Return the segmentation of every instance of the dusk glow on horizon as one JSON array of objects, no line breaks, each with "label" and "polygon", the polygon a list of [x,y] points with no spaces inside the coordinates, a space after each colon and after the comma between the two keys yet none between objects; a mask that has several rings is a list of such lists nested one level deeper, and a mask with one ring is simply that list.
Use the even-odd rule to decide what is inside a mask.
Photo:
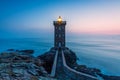
[{"label": "dusk glow on horizon", "polygon": [[[15,1],[13,0],[9,1],[5,0],[6,1],[0,1],[0,33],[1,31],[0,37],[7,36],[14,37],[23,35],[26,36],[34,36],[34,35],[38,36],[38,35],[43,33],[48,34],[52,32],[53,32],[53,21],[57,20],[58,17],[61,16],[63,20],[67,20],[66,31],[72,34],[120,34],[120,1],[116,0],[115,1],[103,0],[37,0],[33,1],[31,0],[22,0],[24,1],[19,0]],[[17,36],[16,34],[17,32]]]}]

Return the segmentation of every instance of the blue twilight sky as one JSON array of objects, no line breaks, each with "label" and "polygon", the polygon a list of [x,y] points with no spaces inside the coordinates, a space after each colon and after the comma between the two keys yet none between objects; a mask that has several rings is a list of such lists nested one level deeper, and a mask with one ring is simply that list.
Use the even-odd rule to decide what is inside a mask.
[{"label": "blue twilight sky", "polygon": [[120,0],[0,0],[0,38],[17,38],[21,37],[25,38],[38,37],[48,37],[49,35],[53,35],[53,21],[56,20],[57,20],[58,16],[62,16],[64,20],[68,21],[67,22],[67,31],[70,35],[73,34],[116,34],[120,34]]}]

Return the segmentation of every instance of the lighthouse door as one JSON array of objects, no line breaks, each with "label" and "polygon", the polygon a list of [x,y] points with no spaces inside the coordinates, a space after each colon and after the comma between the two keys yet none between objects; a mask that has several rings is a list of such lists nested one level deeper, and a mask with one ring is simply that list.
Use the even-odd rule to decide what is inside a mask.
[{"label": "lighthouse door", "polygon": [[61,42],[60,41],[58,45],[59,45],[60,48],[61,46]]}]

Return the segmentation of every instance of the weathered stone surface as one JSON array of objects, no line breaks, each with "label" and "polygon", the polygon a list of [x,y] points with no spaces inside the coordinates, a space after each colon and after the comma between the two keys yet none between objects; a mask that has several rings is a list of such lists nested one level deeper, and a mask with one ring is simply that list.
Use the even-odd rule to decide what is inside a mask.
[{"label": "weathered stone surface", "polygon": [[[27,55],[20,54],[22,53],[17,51],[13,51],[11,52],[5,52],[0,54],[0,64],[1,62],[0,67],[0,80],[39,80],[39,77],[42,76],[48,76],[47,72],[45,70],[42,65],[44,63],[39,59],[38,59],[33,56],[28,54],[29,55],[25,54]],[[30,52],[27,50],[25,50],[25,52],[27,51],[27,53],[32,53],[30,50]]]},{"label": "weathered stone surface", "polygon": [[[0,54],[0,80],[58,80],[60,79],[56,79],[50,78],[48,73],[52,72],[51,71],[54,58],[55,54],[55,49],[53,48],[51,48],[50,51],[49,51],[44,54],[37,57],[35,57],[32,55],[34,51],[30,50],[16,50],[12,49],[8,50],[8,53],[7,51]],[[90,68],[85,65],[78,65],[76,62],[78,59],[75,53],[72,51],[68,49],[65,50],[65,55],[66,61],[68,66],[78,71],[83,72],[87,74],[93,75],[94,76],[98,76],[98,75],[105,80],[120,80],[120,76],[109,76],[104,74],[98,69],[94,68]],[[63,76],[65,79],[66,80],[71,80],[67,78]],[[89,80],[88,78],[87,80]],[[72,77],[72,74],[71,75]]]}]

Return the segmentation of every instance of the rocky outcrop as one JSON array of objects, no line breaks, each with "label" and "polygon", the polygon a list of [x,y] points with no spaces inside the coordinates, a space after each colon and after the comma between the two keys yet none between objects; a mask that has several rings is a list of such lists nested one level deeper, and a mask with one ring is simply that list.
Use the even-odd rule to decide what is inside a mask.
[{"label": "rocky outcrop", "polygon": [[[47,52],[43,54],[38,56],[39,57],[35,57],[33,56],[34,50],[22,50],[8,49],[7,51],[0,54],[0,80],[58,80],[54,78],[54,79],[49,76],[49,74],[51,71],[55,55],[55,49],[53,48],[51,48],[50,51]],[[74,69],[81,72],[92,75],[96,77],[100,77],[104,80],[120,80],[120,76],[112,76],[106,75],[101,72],[101,70],[94,68],[87,67],[86,65],[81,65],[77,64],[77,61],[78,59],[75,53],[71,50],[67,48],[67,49],[64,50],[64,53],[67,65],[73,69]],[[67,77],[65,80],[69,80]]]},{"label": "rocky outcrop", "polygon": [[55,49],[53,48],[51,48],[50,51],[47,52],[37,57],[39,59],[43,61],[43,63],[44,61],[43,66],[48,73],[50,73],[52,68],[53,63],[55,55]]},{"label": "rocky outcrop", "polygon": [[33,54],[34,52],[34,50],[19,50],[17,51],[23,54]]},{"label": "rocky outcrop", "polygon": [[[35,57],[31,55],[28,55],[28,53],[32,54],[33,52],[33,50],[23,50],[25,51],[21,50],[23,51],[5,52],[1,53],[0,56],[0,80],[38,80],[44,76],[47,78],[48,74],[47,73],[42,65],[44,63],[39,59],[38,59]],[[27,54],[24,54],[25,53]]]},{"label": "rocky outcrop", "polygon": [[77,63],[77,58],[76,54],[71,50],[67,49],[63,51],[65,52],[64,53],[67,65],[73,68],[74,67],[77,65],[76,61]]},{"label": "rocky outcrop", "polygon": [[103,74],[100,69],[87,67],[86,65],[80,65],[76,63],[78,59],[75,53],[72,51],[68,49],[67,48],[64,52],[67,65],[72,68],[78,71],[88,74],[92,75],[96,77],[98,77],[98,76],[102,78],[104,80],[120,80],[120,76],[111,76]]}]

